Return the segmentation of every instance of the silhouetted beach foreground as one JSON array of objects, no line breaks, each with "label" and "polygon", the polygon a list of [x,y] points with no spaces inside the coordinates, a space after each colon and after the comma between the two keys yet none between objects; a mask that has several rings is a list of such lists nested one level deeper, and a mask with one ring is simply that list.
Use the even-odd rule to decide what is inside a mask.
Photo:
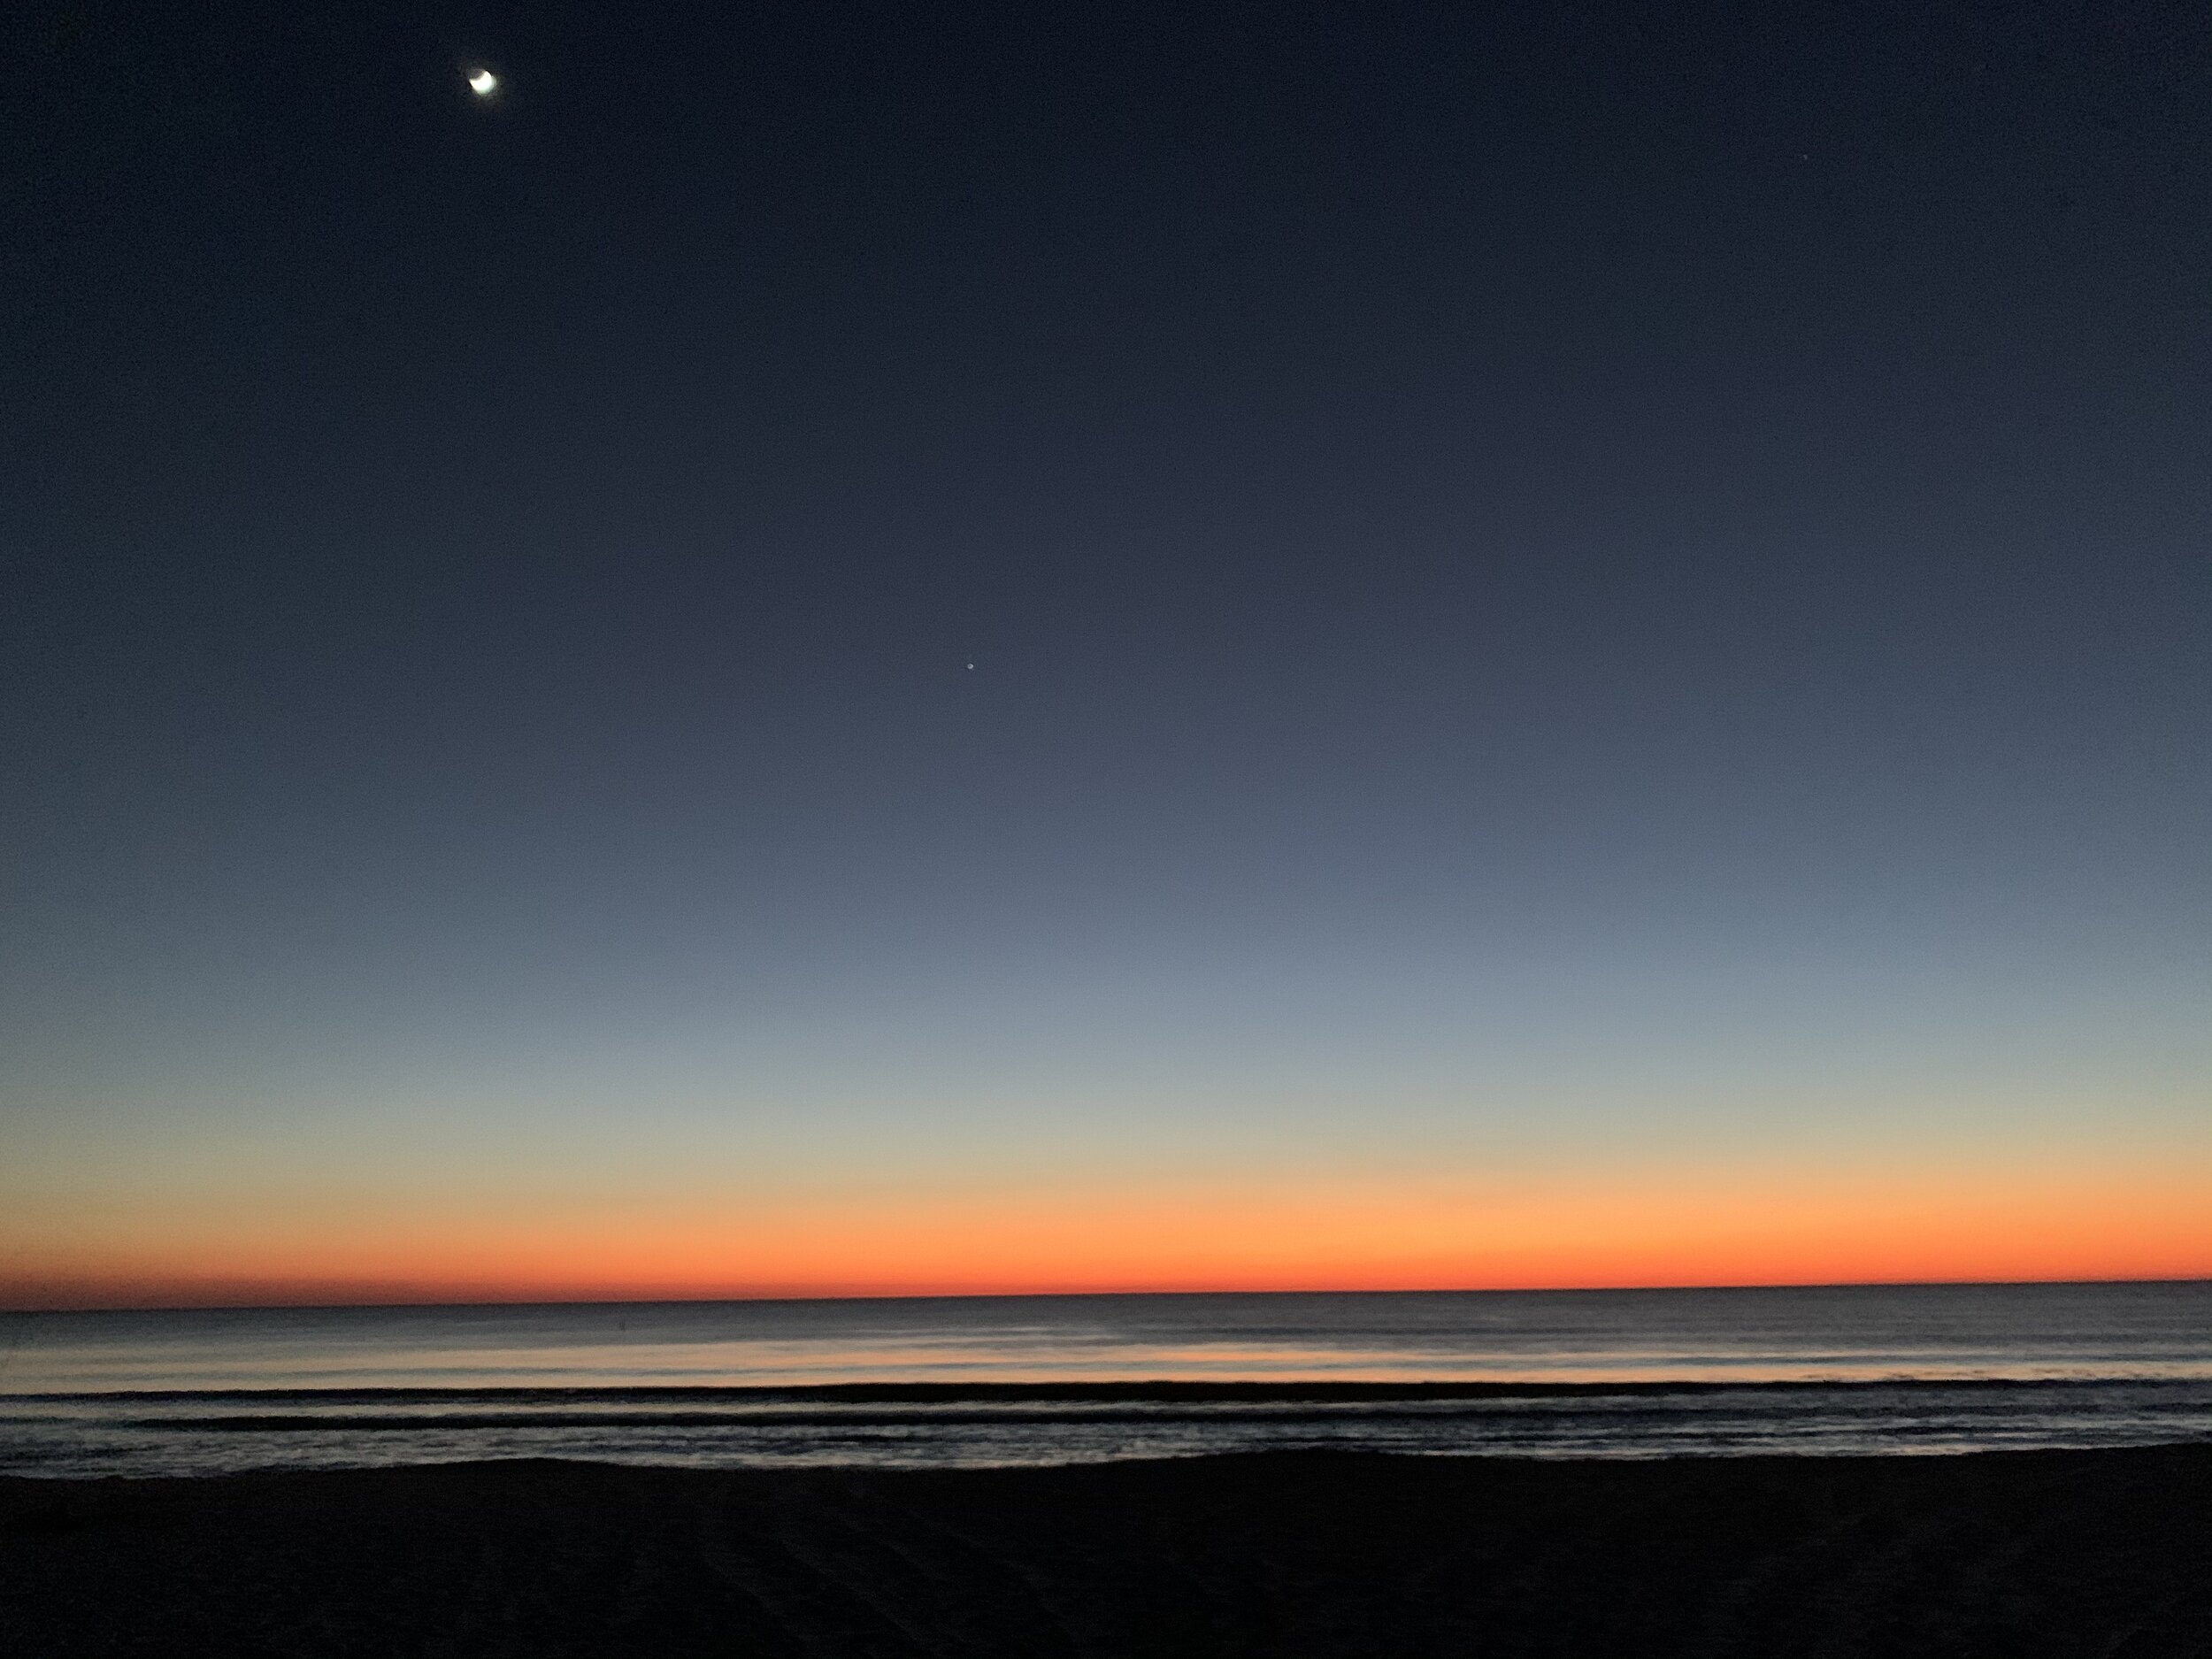
[{"label": "silhouetted beach foreground", "polygon": [[2212,1654],[2212,1446],[1945,1456],[1565,1462],[1301,1452],[1002,1471],[690,1470],[532,1462],[141,1480],[0,1480],[0,1651],[12,1655],[1550,1655],[2140,1656]]}]

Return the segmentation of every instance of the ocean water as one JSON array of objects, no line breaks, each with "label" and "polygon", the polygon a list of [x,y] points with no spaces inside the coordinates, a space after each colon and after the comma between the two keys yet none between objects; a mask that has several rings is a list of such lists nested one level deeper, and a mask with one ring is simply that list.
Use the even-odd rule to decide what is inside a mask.
[{"label": "ocean water", "polygon": [[1936,1452],[2212,1440],[2212,1280],[2147,1284],[1883,1286],[1698,1290],[1150,1295],[0,1314],[0,1471],[51,1475],[181,1473],[525,1456],[699,1464],[982,1465],[1102,1460],[1294,1446],[1548,1456]]}]

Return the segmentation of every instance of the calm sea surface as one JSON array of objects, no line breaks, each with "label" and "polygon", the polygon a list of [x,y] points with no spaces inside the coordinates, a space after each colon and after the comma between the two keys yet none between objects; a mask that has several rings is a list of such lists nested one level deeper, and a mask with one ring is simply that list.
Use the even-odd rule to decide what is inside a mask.
[{"label": "calm sea surface", "polygon": [[0,1315],[0,1471],[52,1475],[178,1473],[515,1456],[561,1456],[667,1463],[972,1465],[1097,1460],[1294,1446],[1571,1456],[1932,1451],[2212,1440],[2212,1283],[1500,1293],[1157,1295]]}]

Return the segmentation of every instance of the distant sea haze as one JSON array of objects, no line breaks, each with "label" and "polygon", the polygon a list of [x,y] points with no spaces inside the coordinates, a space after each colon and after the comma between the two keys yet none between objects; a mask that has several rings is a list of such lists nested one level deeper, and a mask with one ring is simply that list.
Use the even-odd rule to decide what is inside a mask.
[{"label": "distant sea haze", "polygon": [[1310,1444],[1466,1454],[1646,1455],[2124,1444],[2212,1439],[2212,1280],[2154,1283],[1618,1291],[1205,1294],[0,1314],[0,1471],[50,1474],[181,1472],[534,1455],[695,1464],[1054,1463]]}]

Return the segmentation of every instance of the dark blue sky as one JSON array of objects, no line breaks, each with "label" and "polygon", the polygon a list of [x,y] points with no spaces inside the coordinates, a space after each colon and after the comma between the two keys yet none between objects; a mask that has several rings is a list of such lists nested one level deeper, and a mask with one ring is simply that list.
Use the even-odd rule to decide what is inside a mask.
[{"label": "dark blue sky", "polygon": [[164,7],[35,3],[8,26],[0,426],[5,892],[0,1075],[22,1181],[97,1214],[143,1161],[232,1191],[245,1145],[294,1186],[434,1121],[486,1170],[519,1134],[584,1168],[634,1133],[673,1164],[739,1155],[751,1181],[1010,1156],[1033,1178],[1210,1158],[1461,1160],[1647,1147],[1916,1148],[1915,1135],[2205,1161],[2212,703],[2212,23],[2195,7]]}]

